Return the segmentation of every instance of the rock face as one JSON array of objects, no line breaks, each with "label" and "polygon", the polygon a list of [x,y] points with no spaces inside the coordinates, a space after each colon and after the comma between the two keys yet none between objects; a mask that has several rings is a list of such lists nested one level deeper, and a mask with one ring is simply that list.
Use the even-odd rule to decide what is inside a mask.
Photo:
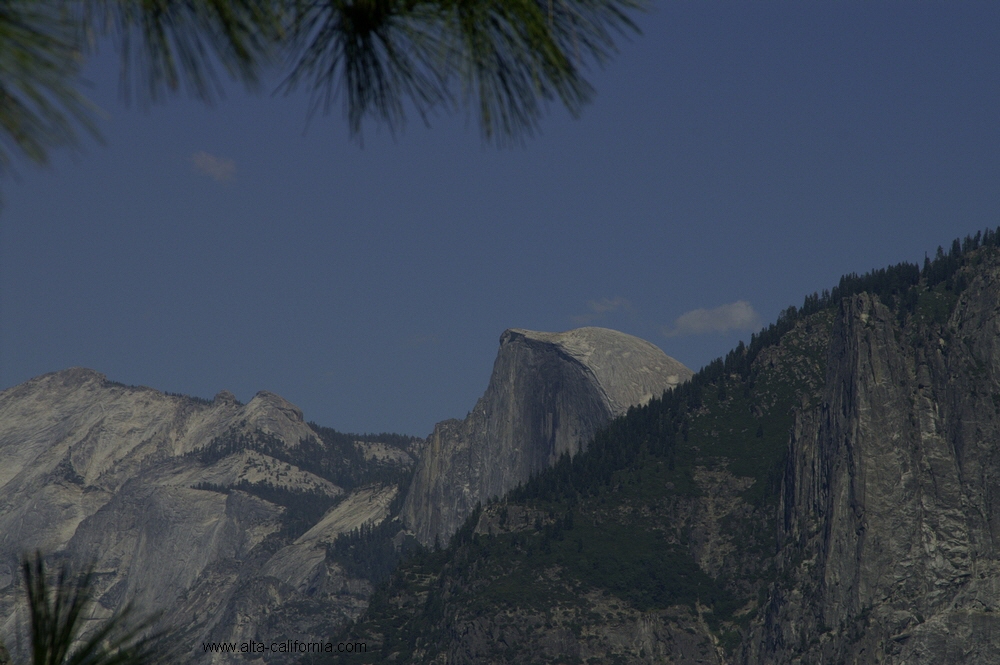
[{"label": "rock face", "polygon": [[[395,517],[424,442],[405,437],[361,441],[304,423],[302,411],[277,395],[261,391],[245,406],[225,390],[210,401],[118,384],[91,370],[76,368],[39,377],[0,394],[0,640],[21,660],[28,624],[18,564],[23,556],[39,549],[52,564],[95,565],[95,619],[107,617],[130,604],[141,614],[157,612],[190,648],[185,662],[218,663],[242,660],[201,649],[203,642],[327,640],[364,610],[374,586],[356,562],[386,561],[407,540],[396,521],[355,547],[369,548],[346,556],[339,535]],[[427,542],[439,533],[447,536],[479,499],[499,494],[566,453],[574,453],[609,419],[686,379],[691,373],[651,345],[621,333],[592,328],[560,334],[506,331],[489,389],[467,422],[447,421],[435,429],[433,454],[422,456],[425,483],[410,493],[407,516]],[[287,662],[281,654],[269,654],[256,662]]]},{"label": "rock face", "polygon": [[565,453],[573,455],[580,451],[599,428],[634,405],[643,404],[691,377],[691,371],[650,343],[623,333],[592,326],[562,333],[546,333],[515,329],[505,330],[500,339],[500,347],[487,390],[464,421],[450,420],[439,423],[430,437],[403,506],[404,521],[422,543],[429,545],[437,539],[444,544],[479,503],[498,496],[527,480],[532,474],[553,464]]},{"label": "rock face", "polygon": [[[399,488],[393,484],[346,488],[332,482],[320,463],[336,451],[303,421],[301,410],[276,395],[261,391],[246,406],[224,391],[211,402],[113,383],[97,372],[76,368],[39,377],[0,394],[0,637],[12,651],[26,642],[27,625],[19,566],[21,557],[38,549],[57,562],[96,566],[95,618],[105,617],[132,602],[140,613],[163,612],[163,624],[179,629],[191,652],[183,654],[185,662],[226,661],[201,650],[203,640],[328,639],[337,626],[362,612],[372,587],[368,580],[351,578],[327,553],[326,546],[340,534],[384,519]],[[379,442],[346,442],[343,448],[361,462],[368,455],[384,468],[404,471],[416,462],[411,452]],[[305,523],[291,518],[299,513],[315,516]],[[333,508],[320,520],[327,505]]]},{"label": "rock face", "polygon": [[1000,338],[1000,263],[994,255],[975,271],[945,324],[900,325],[896,315],[878,299],[864,294],[844,302],[835,324],[822,403],[798,414],[793,432],[782,500],[781,541],[788,543],[781,560],[792,581],[775,589],[764,621],[746,651],[744,662],[788,662],[795,653],[805,662],[876,662],[917,665],[937,663],[996,664],[1000,647]]},{"label": "rock face", "polygon": [[596,663],[892,665],[988,665],[1000,661],[1000,236],[992,234],[989,245],[978,247],[969,239],[921,268],[904,264],[863,276],[845,276],[835,292],[808,297],[802,311],[790,309],[778,322],[665,398],[617,423],[581,463],[551,474],[530,493],[484,507],[473,529],[464,526],[437,563],[403,568],[387,601],[369,611],[352,636],[375,643],[380,658],[400,663],[544,663],[567,658]]}]

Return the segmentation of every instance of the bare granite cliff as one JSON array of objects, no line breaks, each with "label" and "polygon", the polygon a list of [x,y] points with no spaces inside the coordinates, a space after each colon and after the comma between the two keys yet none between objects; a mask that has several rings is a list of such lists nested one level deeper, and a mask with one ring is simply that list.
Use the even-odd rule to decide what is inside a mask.
[{"label": "bare granite cliff", "polygon": [[[559,464],[504,500],[486,505],[459,529],[446,551],[403,565],[388,596],[352,628],[351,637],[375,645],[370,662],[525,663],[559,662],[778,665],[983,665],[1000,663],[1000,230],[940,249],[935,259],[844,277],[834,290],[806,297],[802,310],[790,308],[772,325],[661,398],[609,425],[572,464]],[[451,469],[452,476],[468,487],[470,474]]]},{"label": "bare granite cliff", "polygon": [[437,424],[420,461],[403,507],[403,519],[421,543],[430,545],[437,539],[445,543],[479,503],[500,495],[557,461],[563,453],[573,455],[580,451],[599,428],[632,406],[643,404],[691,377],[692,372],[648,342],[626,334],[602,328],[588,327],[561,333],[548,333],[509,328],[500,338],[500,347],[486,392],[464,421],[450,420]]},{"label": "bare granite cliff", "polygon": [[333,481],[351,465],[378,465],[401,478],[416,460],[409,450],[379,442],[345,442],[339,450],[303,421],[302,411],[277,395],[261,391],[245,406],[224,390],[212,402],[114,383],[92,370],[75,368],[42,376],[0,393],[0,638],[17,658],[28,628],[19,569],[21,556],[40,549],[54,566],[65,560],[78,568],[94,564],[97,594],[93,618],[106,617],[132,603],[140,614],[162,613],[162,625],[177,629],[190,650],[186,662],[228,662],[224,656],[206,654],[199,646],[205,640],[327,639],[338,626],[362,612],[373,586],[369,580],[349,573],[328,555],[328,546],[341,534],[385,520],[399,488],[393,482],[344,487]]},{"label": "bare granite cliff", "polygon": [[1000,651],[1000,276],[1000,261],[988,255],[984,264],[961,275],[970,279],[945,324],[928,323],[915,316],[905,323],[876,297],[865,294],[844,301],[835,323],[821,404],[799,411],[792,434],[782,496],[779,557],[785,578],[773,587],[765,616],[745,645],[742,662],[883,663],[918,665],[937,663],[985,664],[998,662]]}]

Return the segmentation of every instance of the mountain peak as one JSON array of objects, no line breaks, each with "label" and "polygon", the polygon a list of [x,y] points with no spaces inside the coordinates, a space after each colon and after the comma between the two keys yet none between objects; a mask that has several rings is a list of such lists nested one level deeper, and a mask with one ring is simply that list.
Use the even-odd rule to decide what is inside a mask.
[{"label": "mountain peak", "polygon": [[501,335],[500,346],[487,390],[465,421],[447,421],[437,424],[419,464],[404,505],[404,518],[425,545],[450,536],[478,503],[504,493],[556,462],[561,455],[581,452],[600,428],[635,405],[641,405],[690,378],[692,372],[652,344],[631,335],[602,328],[590,327],[555,333],[508,329]]},{"label": "mountain peak", "polygon": [[593,375],[605,395],[613,413],[619,416],[631,406],[643,404],[690,378],[694,373],[650,342],[626,333],[601,327],[583,327],[559,333],[540,332],[521,329],[508,329],[501,337],[501,347],[518,338],[555,346],[563,353],[585,366]]}]

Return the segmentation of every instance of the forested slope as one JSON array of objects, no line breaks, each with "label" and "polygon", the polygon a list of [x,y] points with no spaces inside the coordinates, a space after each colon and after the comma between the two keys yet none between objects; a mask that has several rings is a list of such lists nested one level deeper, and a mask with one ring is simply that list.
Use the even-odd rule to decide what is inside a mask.
[{"label": "forested slope", "polygon": [[[998,232],[989,231],[955,243],[920,266],[906,263],[862,275],[847,275],[833,290],[807,297],[801,308],[790,307],[769,327],[698,373],[691,381],[614,421],[578,457],[564,459],[508,496],[475,512],[444,551],[419,551],[374,595],[367,613],[344,636],[369,644],[368,656],[350,655],[343,662],[553,663],[738,662],[986,662],[1000,644],[994,528],[1000,524],[999,457],[995,451],[1000,420],[1000,257]],[[912,532],[902,553],[888,535],[866,532],[870,522]]]}]

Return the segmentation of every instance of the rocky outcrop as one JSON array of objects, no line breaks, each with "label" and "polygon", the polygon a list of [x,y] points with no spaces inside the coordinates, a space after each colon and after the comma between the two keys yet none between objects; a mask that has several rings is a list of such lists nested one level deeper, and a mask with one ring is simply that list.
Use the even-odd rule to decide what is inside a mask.
[{"label": "rocky outcrop", "polygon": [[844,301],[835,325],[822,403],[797,415],[784,482],[780,541],[786,544],[780,555],[787,582],[775,584],[766,615],[746,647],[743,662],[877,662],[914,665],[938,663],[994,664],[1000,651],[1000,336],[1000,264],[993,258],[975,271],[943,326],[912,317],[905,326],[878,298],[864,294]]},{"label": "rocky outcrop", "polygon": [[[334,451],[325,431],[305,424],[301,410],[275,394],[261,391],[245,406],[225,390],[210,401],[118,384],[91,370],[76,368],[40,377],[0,393],[0,637],[9,647],[26,643],[27,620],[20,587],[19,560],[38,549],[53,561],[95,567],[94,619],[105,618],[131,604],[139,614],[160,613],[161,625],[174,628],[193,649],[204,642],[327,639],[366,608],[373,582],[349,574],[331,550],[338,535],[391,518],[400,510],[397,483],[361,484],[344,467],[371,467],[371,478],[405,478],[421,449],[420,441],[341,438]],[[506,331],[489,389],[466,422],[448,421],[435,428],[433,453],[422,456],[425,486],[414,482],[407,505],[409,520],[427,540],[450,532],[478,500],[503,492],[565,454],[577,453],[596,429],[615,416],[688,378],[690,372],[648,343],[620,333],[592,328],[558,334]],[[227,657],[198,651],[186,655],[190,662],[228,662]],[[265,661],[281,662],[273,653]]]},{"label": "rocky outcrop", "polygon": [[[225,390],[211,401],[164,394],[153,389],[120,385],[91,370],[76,368],[43,376],[0,393],[0,639],[11,649],[25,643],[27,625],[19,568],[20,557],[38,549],[54,560],[95,567],[95,618],[106,617],[132,603],[139,614],[162,613],[162,625],[179,630],[190,649],[184,662],[225,662],[225,657],[206,655],[200,646],[204,640],[328,639],[335,628],[362,612],[372,588],[368,580],[351,578],[327,553],[326,546],[342,533],[386,518],[389,504],[399,490],[395,485],[341,487],[320,470],[329,447],[303,419],[301,410],[275,394],[260,392],[244,406]],[[398,469],[412,468],[415,458],[399,447],[385,442],[347,441],[335,459]],[[309,501],[333,508],[326,514],[309,508]],[[313,520],[303,524],[296,510]]]},{"label": "rocky outcrop", "polygon": [[692,372],[651,344],[630,335],[602,328],[588,327],[561,333],[544,333],[511,328],[503,333],[488,389],[464,421],[448,420],[437,425],[421,458],[403,508],[404,520],[422,543],[445,542],[479,503],[500,495],[528,479],[534,473],[555,463],[561,455],[579,453],[599,428],[634,405],[643,404],[691,377]]}]

